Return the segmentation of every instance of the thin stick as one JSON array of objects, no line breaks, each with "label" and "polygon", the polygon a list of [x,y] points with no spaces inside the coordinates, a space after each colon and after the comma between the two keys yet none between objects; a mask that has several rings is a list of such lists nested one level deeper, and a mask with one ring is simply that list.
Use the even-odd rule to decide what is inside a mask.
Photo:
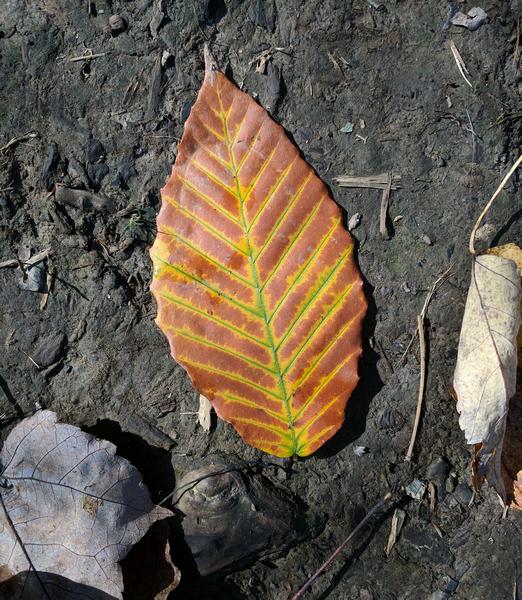
[{"label": "thin stick", "polygon": [[417,328],[419,337],[420,357],[420,377],[418,399],[414,425],[407,453],[405,459],[406,462],[410,462],[412,457],[414,445],[417,435],[421,415],[425,389],[426,363],[425,326],[423,314],[417,316]]},{"label": "thin stick", "polygon": [[468,85],[473,88],[472,84],[466,75],[470,75],[463,60],[461,55],[453,41],[450,41],[450,48],[452,52],[459,71],[462,76]]},{"label": "thin stick", "polygon": [[390,236],[387,225],[387,218],[388,212],[389,202],[392,186],[392,174],[391,172],[387,174],[388,178],[386,187],[383,191],[382,196],[380,211],[380,234],[382,238],[386,240],[390,239]]},{"label": "thin stick", "polygon": [[479,216],[472,230],[469,243],[469,251],[474,257],[476,253],[474,244],[476,233],[480,226],[483,219],[491,207],[497,197],[503,189],[518,167],[522,162],[522,154],[514,164],[505,176],[489,201]]},{"label": "thin stick", "polygon": [[77,62],[85,60],[89,60],[105,56],[109,53],[105,53],[107,52],[93,54],[92,51],[88,52],[84,55],[76,57],[69,58],[69,62]]},{"label": "thin stick", "polygon": [[[362,176],[342,175],[335,178],[338,185],[342,187],[360,188],[387,189],[389,176],[388,172],[382,174],[367,176]],[[391,189],[394,190],[400,188],[401,176],[393,174],[392,177],[392,185]]]},{"label": "thin stick", "polygon": [[355,535],[361,530],[371,517],[383,507],[391,498],[392,494],[388,492],[367,514],[335,551],[332,554],[328,559],[309,579],[292,598],[291,600],[300,600],[305,592],[310,588],[313,583],[330,565]]},{"label": "thin stick", "polygon": [[29,132],[20,136],[12,138],[9,142],[0,148],[0,154],[4,154],[10,148],[18,143],[32,139],[37,138],[39,133],[33,132]]}]

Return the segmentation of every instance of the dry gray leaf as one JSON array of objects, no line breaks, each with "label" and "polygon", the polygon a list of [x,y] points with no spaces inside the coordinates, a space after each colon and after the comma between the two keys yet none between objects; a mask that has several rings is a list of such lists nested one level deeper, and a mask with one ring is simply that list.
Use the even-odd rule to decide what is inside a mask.
[{"label": "dry gray leaf", "polygon": [[[97,439],[74,426],[58,423],[56,413],[44,410],[24,420],[15,427],[4,443],[0,458],[0,597],[32,600],[93,599],[122,598],[123,584],[119,563],[154,522],[171,515],[171,511],[154,506],[138,472],[127,460],[115,455],[116,447],[109,442]],[[24,574],[22,590],[10,597],[9,580],[18,579]]]},{"label": "dry gray leaf", "polygon": [[462,326],[453,385],[458,399],[457,409],[460,414],[459,422],[469,444],[482,444],[475,457],[475,473],[480,480],[485,476],[506,504],[506,494],[501,472],[501,454],[509,402],[516,389],[517,351],[517,335],[520,323],[520,306],[521,292],[520,279],[515,262],[504,257],[487,254],[474,258],[470,286]]}]

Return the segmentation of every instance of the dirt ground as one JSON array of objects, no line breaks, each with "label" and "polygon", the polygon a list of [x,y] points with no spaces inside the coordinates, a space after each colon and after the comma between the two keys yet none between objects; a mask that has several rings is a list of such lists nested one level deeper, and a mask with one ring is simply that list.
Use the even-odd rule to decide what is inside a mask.
[{"label": "dirt ground", "polygon": [[[518,588],[522,590],[522,514],[503,514],[490,489],[474,500],[469,485],[470,457],[449,392],[469,275],[468,236],[477,215],[520,150],[522,77],[517,53],[521,6],[517,0],[488,1],[488,22],[474,32],[445,25],[448,3],[384,0],[379,11],[366,0],[92,0],[91,15],[88,0],[3,0],[0,7],[0,146],[31,131],[38,135],[17,142],[0,155],[0,261],[51,249],[46,265],[51,289],[44,309],[41,294],[22,288],[17,268],[0,268],[0,413],[4,413],[2,436],[38,403],[57,412],[60,418],[114,441],[142,472],[156,502],[171,492],[184,473],[216,460],[232,466],[272,459],[245,445],[231,427],[219,421],[208,435],[197,424],[198,395],[169,355],[167,341],[154,324],[155,306],[148,291],[152,270],[147,248],[152,244],[160,193],[176,156],[176,146],[203,76],[203,43],[209,42],[218,61],[238,84],[272,110],[349,216],[361,212],[362,224],[354,231],[369,304],[359,386],[350,401],[344,428],[318,454],[294,464],[289,474],[269,465],[243,469],[244,481],[264,475],[263,485],[292,496],[294,514],[311,525],[298,535],[291,529],[285,537],[289,543],[306,538],[288,550],[279,536],[267,534],[251,556],[224,562],[225,568],[201,579],[188,566],[183,584],[171,598],[284,600],[290,597],[388,488],[399,490],[416,478],[435,483],[438,503],[402,497],[407,521],[391,554],[384,554],[392,510],[373,520],[305,597],[326,600],[452,598],[479,600],[511,600],[518,567]],[[434,297],[428,312],[429,361],[425,409],[412,465],[404,463],[417,400],[419,367],[416,341],[402,360],[429,287],[452,264],[451,275]],[[515,177],[480,231],[481,245],[521,240],[520,195]],[[401,176],[401,189],[392,193],[390,211],[394,234],[386,242],[379,234],[380,191],[340,188],[333,179],[340,174],[368,175],[390,171]],[[56,184],[90,191],[105,199],[99,206],[71,205],[51,193]],[[282,76],[279,98],[269,77],[255,72],[255,58],[268,49]],[[126,30],[112,35],[102,30],[111,13],[125,17]],[[470,87],[459,72],[448,44],[453,39],[469,71]],[[191,561],[179,531],[171,541],[181,565]],[[103,55],[91,60],[69,61],[90,52]],[[227,557],[226,546],[205,549]],[[339,131],[349,121],[356,126],[350,134]],[[364,446],[368,451],[359,457],[355,446]]]}]

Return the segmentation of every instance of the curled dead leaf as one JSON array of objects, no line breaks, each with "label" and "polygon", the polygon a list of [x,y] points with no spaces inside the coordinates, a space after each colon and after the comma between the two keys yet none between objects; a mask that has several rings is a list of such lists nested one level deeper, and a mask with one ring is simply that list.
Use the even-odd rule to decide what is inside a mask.
[{"label": "curled dead leaf", "polygon": [[494,487],[504,505],[508,504],[514,493],[505,487],[502,469],[502,452],[510,399],[515,396],[517,367],[517,339],[520,323],[521,284],[517,263],[512,259],[522,254],[521,249],[512,244],[507,247],[501,247],[475,257],[473,261],[471,279],[462,326],[453,385],[457,396],[457,409],[460,414],[459,423],[465,434],[467,442],[475,445],[475,458],[473,468],[475,487],[479,488],[484,478]]}]

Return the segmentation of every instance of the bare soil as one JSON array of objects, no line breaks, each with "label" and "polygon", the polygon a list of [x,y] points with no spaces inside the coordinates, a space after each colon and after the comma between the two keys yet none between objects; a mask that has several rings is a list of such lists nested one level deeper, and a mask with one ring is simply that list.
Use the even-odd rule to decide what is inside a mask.
[{"label": "bare soil", "polygon": [[[217,459],[232,466],[272,461],[244,443],[230,426],[219,421],[207,435],[197,423],[198,394],[169,355],[167,342],[154,323],[155,307],[149,292],[151,266],[148,251],[153,239],[160,189],[169,175],[183,127],[203,76],[203,43],[209,42],[217,59],[235,81],[266,106],[289,133],[349,216],[361,212],[362,224],[354,231],[369,304],[359,386],[351,399],[342,431],[317,454],[294,464],[288,474],[267,464],[244,470],[245,480],[262,472],[264,484],[294,494],[295,510],[314,523],[302,542],[283,552],[280,537],[266,538],[258,551],[202,579],[190,570],[172,598],[284,600],[291,596],[387,489],[399,490],[416,478],[436,484],[437,504],[402,496],[406,523],[390,556],[384,554],[392,510],[372,521],[307,595],[317,600],[455,598],[470,600],[511,600],[516,576],[522,590],[522,514],[510,513],[504,520],[497,499],[489,488],[473,500],[469,482],[470,455],[449,393],[469,275],[468,235],[477,215],[520,150],[522,78],[517,54],[521,4],[516,0],[488,1],[488,21],[474,33],[461,28],[443,29],[449,9],[444,1],[384,0],[379,11],[365,0],[93,0],[90,16],[87,0],[3,0],[0,7],[0,146],[31,131],[38,136],[17,142],[0,154],[0,261],[50,249],[46,267],[53,281],[46,307],[40,309],[41,294],[21,288],[18,268],[0,268],[0,412],[4,412],[2,436],[38,403],[57,412],[60,418],[111,439],[140,469],[156,501],[170,493],[184,473]],[[403,463],[416,407],[419,373],[417,342],[405,353],[429,287],[452,264],[452,274],[433,299],[428,312],[428,373],[425,408],[412,464]],[[521,240],[519,179],[514,178],[481,229],[481,245]],[[403,180],[391,198],[392,238],[384,241],[379,234],[380,191],[341,189],[333,179],[340,174],[368,175],[391,171]],[[52,191],[55,184],[85,189],[107,199],[98,206],[58,202]],[[255,57],[267,49],[282,75],[280,94],[267,74],[255,73]],[[447,42],[455,42],[468,68],[471,88],[459,73]],[[120,14],[126,20],[126,31],[111,35],[102,30],[110,14]],[[171,541],[181,564],[190,564],[189,551],[178,530]],[[90,52],[104,55],[90,60],[69,61]],[[355,125],[351,134],[339,131],[348,121]],[[353,450],[359,445],[368,449],[361,457]]]}]

